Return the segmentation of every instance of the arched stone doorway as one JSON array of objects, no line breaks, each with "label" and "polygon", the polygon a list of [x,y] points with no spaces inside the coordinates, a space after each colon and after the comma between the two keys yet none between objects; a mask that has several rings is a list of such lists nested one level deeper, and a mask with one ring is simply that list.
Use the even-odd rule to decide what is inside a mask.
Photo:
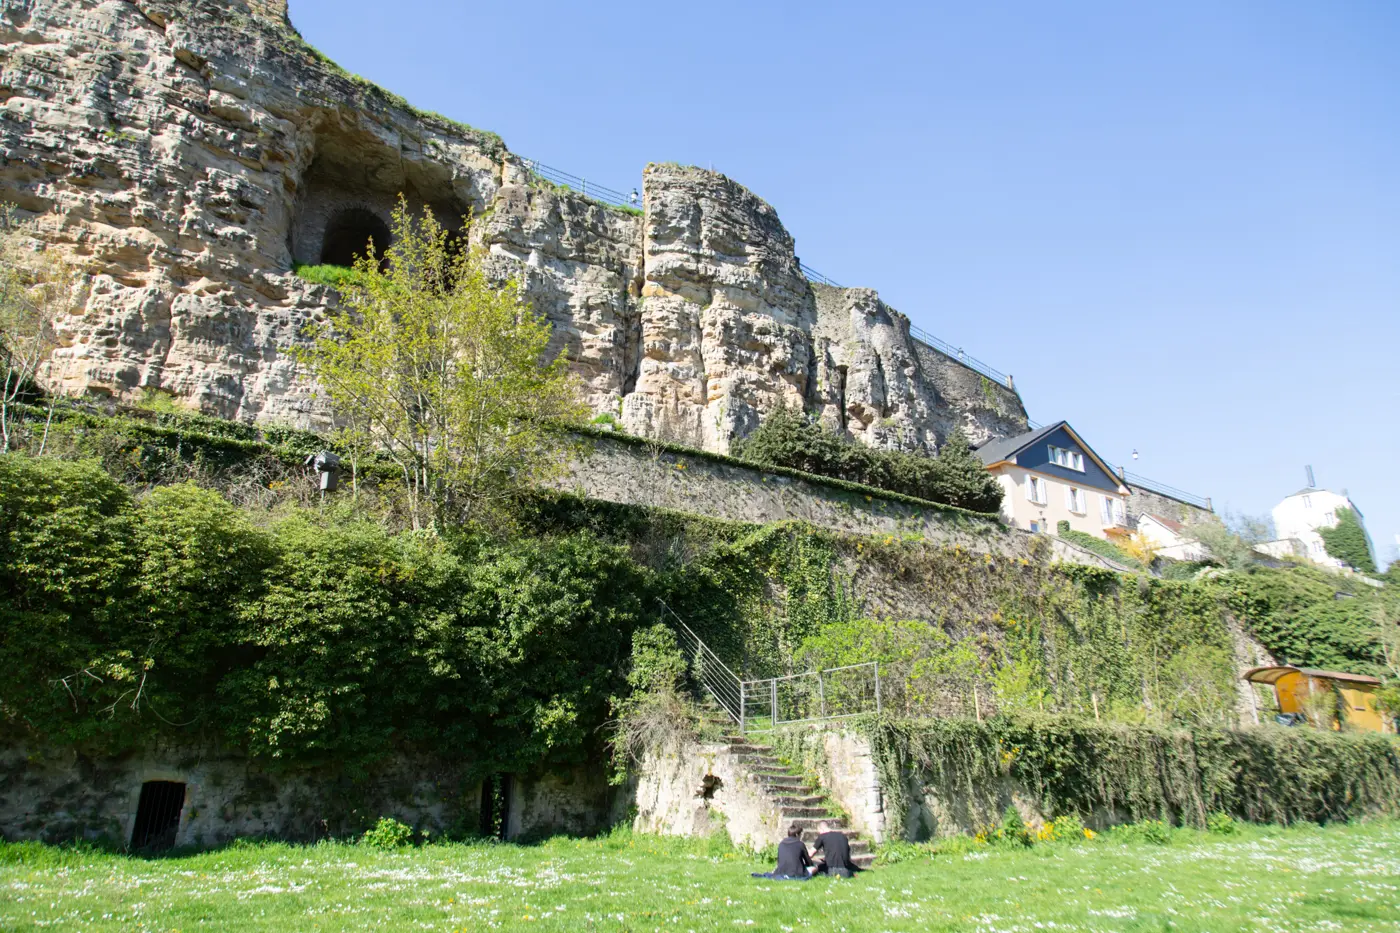
[{"label": "arched stone doorway", "polygon": [[362,208],[351,208],[336,214],[326,225],[320,257],[320,264],[352,266],[356,257],[364,255],[372,242],[375,255],[382,258],[392,239],[388,225],[379,217],[370,211]]}]

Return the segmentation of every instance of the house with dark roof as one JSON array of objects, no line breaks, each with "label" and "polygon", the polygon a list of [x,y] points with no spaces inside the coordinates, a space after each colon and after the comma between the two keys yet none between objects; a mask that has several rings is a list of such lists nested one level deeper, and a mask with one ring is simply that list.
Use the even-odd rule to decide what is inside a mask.
[{"label": "house with dark roof", "polygon": [[1070,528],[1108,539],[1111,532],[1126,533],[1126,501],[1130,492],[1110,468],[1066,421],[1062,421],[1013,437],[991,440],[975,451],[1003,488],[1002,512],[1007,521],[1022,529],[1054,533],[1064,520]]}]

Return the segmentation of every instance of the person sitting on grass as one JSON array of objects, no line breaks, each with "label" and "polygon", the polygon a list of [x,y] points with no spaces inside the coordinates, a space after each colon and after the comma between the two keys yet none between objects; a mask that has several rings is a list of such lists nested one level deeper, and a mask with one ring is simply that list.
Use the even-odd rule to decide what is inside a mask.
[{"label": "person sitting on grass", "polygon": [[809,880],[815,865],[805,845],[801,840],[802,828],[794,823],[788,830],[787,837],[779,843],[777,865],[774,871],[762,873],[752,873],[752,877],[776,880]]},{"label": "person sitting on grass", "polygon": [[833,830],[828,822],[821,820],[818,824],[818,836],[813,848],[813,853],[822,852],[824,857],[816,862],[815,873],[824,873],[832,877],[851,878],[856,868],[851,859],[848,838],[843,832]]}]

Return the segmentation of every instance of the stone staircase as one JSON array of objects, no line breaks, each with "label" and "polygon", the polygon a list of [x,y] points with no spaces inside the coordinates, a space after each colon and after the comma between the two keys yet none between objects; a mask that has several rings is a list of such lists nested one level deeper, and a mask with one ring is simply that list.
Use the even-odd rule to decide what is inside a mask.
[{"label": "stone staircase", "polygon": [[735,762],[758,784],[763,794],[776,806],[780,813],[779,826],[775,827],[774,840],[780,839],[788,827],[795,824],[803,828],[803,841],[809,845],[816,841],[818,822],[826,821],[833,830],[844,832],[849,840],[852,860],[859,868],[869,868],[875,857],[869,843],[859,832],[847,830],[845,819],[831,809],[826,796],[810,783],[809,779],[774,755],[771,747],[753,743],[743,736],[731,732],[723,737]]}]

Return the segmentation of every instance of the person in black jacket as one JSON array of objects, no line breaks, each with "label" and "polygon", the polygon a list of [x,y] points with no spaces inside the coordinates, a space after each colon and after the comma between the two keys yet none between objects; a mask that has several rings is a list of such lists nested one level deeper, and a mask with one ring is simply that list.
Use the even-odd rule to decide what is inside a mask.
[{"label": "person in black jacket", "polygon": [[801,840],[802,828],[795,824],[789,828],[787,837],[779,843],[777,865],[774,871],[763,873],[753,873],[753,877],[781,880],[809,880],[815,865],[805,845]]},{"label": "person in black jacket", "polygon": [[829,823],[822,821],[818,824],[818,837],[813,847],[813,852],[821,852],[824,858],[816,863],[816,872],[823,872],[833,877],[851,878],[856,868],[851,860],[849,842],[845,834],[838,831],[833,831]]}]

